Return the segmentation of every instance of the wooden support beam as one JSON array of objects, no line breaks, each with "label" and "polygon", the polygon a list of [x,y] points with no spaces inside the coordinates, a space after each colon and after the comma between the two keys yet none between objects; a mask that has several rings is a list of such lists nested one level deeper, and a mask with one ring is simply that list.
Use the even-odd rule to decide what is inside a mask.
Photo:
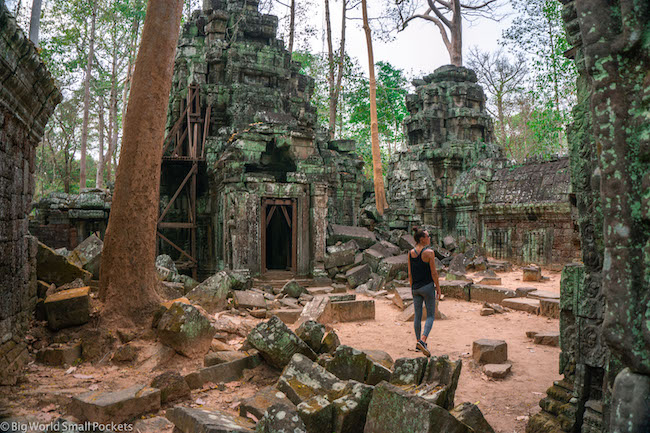
[{"label": "wooden support beam", "polygon": [[161,222],[165,216],[180,193],[187,182],[197,169],[197,165],[193,163],[192,167],[184,179],[174,195],[172,197],[170,201],[162,213],[157,222]]},{"label": "wooden support beam", "polygon": [[167,238],[158,231],[157,230],[157,235],[164,241],[166,242],[178,251],[183,255],[187,257],[195,264],[197,263],[197,260],[182,249],[173,242]]},{"label": "wooden support beam", "polygon": [[191,229],[196,227],[196,224],[191,222],[159,222],[158,224],[158,228],[161,229]]}]

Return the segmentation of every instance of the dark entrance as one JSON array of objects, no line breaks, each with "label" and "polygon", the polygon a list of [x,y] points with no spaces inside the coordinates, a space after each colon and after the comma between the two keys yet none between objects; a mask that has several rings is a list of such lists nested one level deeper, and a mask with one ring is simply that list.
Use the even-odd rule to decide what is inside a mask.
[{"label": "dark entrance", "polygon": [[263,225],[262,230],[262,255],[262,272],[266,272],[270,270],[287,270],[295,272],[296,268],[296,210],[295,199],[263,199],[262,206]]}]

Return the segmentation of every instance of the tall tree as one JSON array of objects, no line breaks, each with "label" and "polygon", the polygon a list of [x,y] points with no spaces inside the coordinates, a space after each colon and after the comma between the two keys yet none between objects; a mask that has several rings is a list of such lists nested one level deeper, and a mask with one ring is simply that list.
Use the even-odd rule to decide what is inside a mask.
[{"label": "tall tree", "polygon": [[496,14],[497,0],[467,0],[463,3],[459,0],[395,0],[392,10],[391,15],[398,25],[399,30],[404,30],[412,20],[421,19],[430,22],[436,26],[440,32],[444,44],[449,54],[451,64],[458,66],[463,66],[462,51],[462,19],[471,20],[481,17],[492,19],[500,19]]},{"label": "tall tree", "polygon": [[506,124],[505,117],[512,105],[514,98],[524,92],[525,82],[528,73],[525,60],[521,56],[512,62],[501,50],[491,53],[479,50],[476,46],[471,48],[468,64],[476,73],[479,81],[488,94],[488,111],[497,118],[500,144],[507,147],[506,134]]},{"label": "tall tree", "polygon": [[374,59],[371,30],[368,21],[368,16],[366,0],[362,0],[363,28],[365,32],[368,53],[369,71],[370,116],[371,122],[371,137],[373,160],[373,179],[374,185],[376,206],[379,214],[383,215],[384,211],[388,206],[386,199],[383,177],[383,173],[379,140],[376,101],[376,83],[374,65]]},{"label": "tall tree", "polygon": [[332,40],[332,32],[330,14],[329,0],[324,0],[325,10],[326,29],[328,50],[329,72],[328,76],[329,94],[329,129],[330,137],[334,138],[335,134],[337,115],[341,85],[344,71],[345,46],[346,36],[346,22],[347,0],[342,0],[342,16],[340,44],[336,61],[334,59],[335,55]]},{"label": "tall tree", "polygon": [[90,85],[92,73],[92,66],[94,58],[94,53],[95,31],[97,12],[97,0],[91,0],[92,4],[91,27],[89,37],[89,44],[87,62],[84,80],[84,101],[83,118],[81,144],[80,177],[80,189],[85,188],[86,186],[86,158],[88,138],[88,129],[90,106]]},{"label": "tall tree", "polygon": [[154,308],[159,299],[155,291],[157,280],[155,272],[155,242],[159,195],[160,163],[175,52],[180,30],[180,24],[183,7],[183,0],[149,0],[140,47],[137,57],[123,135],[122,153],[118,166],[111,212],[102,257],[100,284],[101,296],[105,303],[103,318],[110,327],[117,319],[123,324],[137,326],[142,324],[142,318]]},{"label": "tall tree", "polygon": [[40,19],[42,0],[33,0],[32,7],[30,23],[29,38],[35,46],[39,47],[39,37]]}]

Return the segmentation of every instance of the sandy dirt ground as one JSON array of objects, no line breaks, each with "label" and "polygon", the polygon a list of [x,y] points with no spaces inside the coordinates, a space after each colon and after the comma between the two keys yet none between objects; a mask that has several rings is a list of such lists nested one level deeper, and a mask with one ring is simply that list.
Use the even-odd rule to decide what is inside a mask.
[{"label": "sandy dirt ground", "polygon": [[[440,310],[448,318],[435,322],[429,338],[429,348],[434,356],[447,355],[452,359],[462,359],[463,365],[455,400],[456,404],[469,401],[478,405],[490,423],[498,433],[524,433],[527,417],[539,411],[538,403],[554,380],[559,380],[558,368],[559,348],[535,345],[526,335],[526,331],[558,331],[560,321],[516,311],[484,317],[479,315],[481,304],[446,298],[440,304]],[[138,383],[148,384],[152,378],[164,371],[173,370],[186,374],[203,366],[201,359],[190,360],[179,355],[160,356],[160,345],[151,337],[138,343],[141,347],[137,364],[130,366],[118,366],[105,362],[99,365],[81,364],[74,369],[56,368],[30,363],[25,381],[11,387],[0,387],[0,410],[16,416],[27,416],[43,422],[48,422],[63,414],[71,396],[91,390],[117,390]],[[412,322],[398,322],[400,311],[390,299],[380,298],[376,300],[376,320],[366,322],[333,324],[343,343],[361,349],[382,349],[394,358],[423,356],[414,350],[415,342]],[[176,404],[195,407],[218,408],[237,414],[240,399],[252,396],[259,388],[273,384],[279,375],[278,371],[263,365],[247,372],[243,380],[226,384],[207,384],[201,389],[192,391],[191,397],[163,406],[161,413],[167,408]],[[472,342],[480,338],[501,339],[508,343],[508,359],[512,364],[512,373],[504,380],[494,380],[487,378],[471,359]],[[538,283],[521,282],[521,270],[517,267],[513,272],[499,275],[505,288],[532,287],[559,293],[560,273],[544,271],[549,280]],[[244,340],[240,337],[235,337],[228,342],[236,349]]]}]

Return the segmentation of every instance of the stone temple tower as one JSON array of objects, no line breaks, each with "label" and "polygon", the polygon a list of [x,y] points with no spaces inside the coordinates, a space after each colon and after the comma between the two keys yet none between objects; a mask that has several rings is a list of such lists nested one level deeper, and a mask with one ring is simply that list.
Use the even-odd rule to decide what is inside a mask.
[{"label": "stone temple tower", "polygon": [[316,110],[310,103],[314,81],[299,72],[300,65],[292,61],[281,40],[276,39],[277,17],[259,14],[257,0],[205,0],[202,8],[184,25],[178,46],[168,118],[168,136],[165,142],[161,179],[161,218],[159,222],[159,251],[171,254],[178,262],[205,276],[219,269],[249,269],[253,275],[281,271],[298,275],[318,273],[324,258],[327,223],[356,224],[362,191],[362,161],[354,152],[354,143],[346,141],[328,141],[316,132]]},{"label": "stone temple tower", "polygon": [[472,230],[471,214],[475,209],[465,207],[459,208],[452,201],[462,174],[484,160],[501,157],[501,150],[493,141],[493,129],[491,120],[485,109],[485,96],[474,72],[466,68],[449,65],[439,68],[433,73],[413,82],[417,93],[407,96],[407,108],[410,114],[403,123],[407,139],[406,149],[394,157],[387,177],[389,202],[391,209],[387,216],[389,227],[407,229],[413,225],[427,225],[435,227],[440,233],[464,235],[469,235]]}]

